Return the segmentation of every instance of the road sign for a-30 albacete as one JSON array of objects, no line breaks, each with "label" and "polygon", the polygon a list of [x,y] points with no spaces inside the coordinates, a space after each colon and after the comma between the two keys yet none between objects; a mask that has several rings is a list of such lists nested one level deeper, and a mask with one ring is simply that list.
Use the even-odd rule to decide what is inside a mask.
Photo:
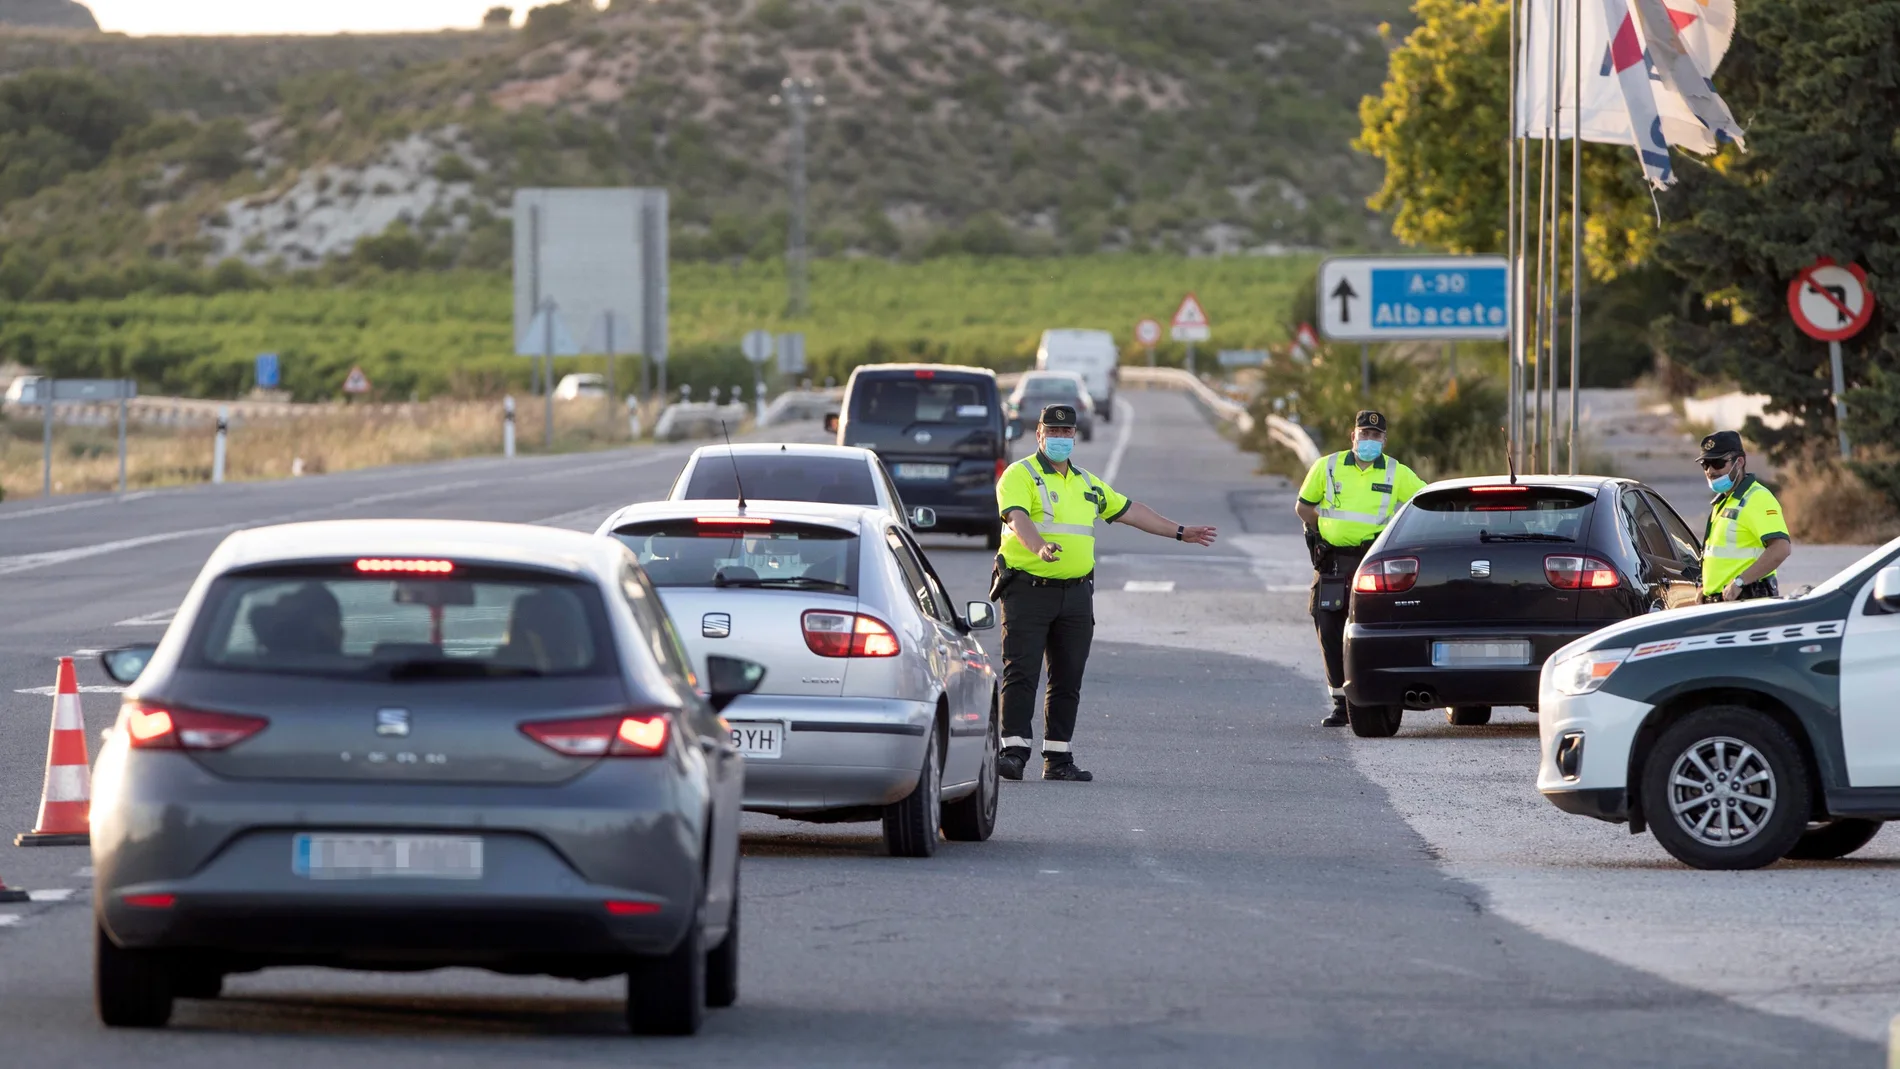
[{"label": "road sign for a-30 albacete", "polygon": [[1431,256],[1427,257],[1346,257],[1330,259],[1321,265],[1318,293],[1319,330],[1328,340],[1370,342],[1421,340],[1502,340],[1509,336],[1508,263],[1502,256]]}]

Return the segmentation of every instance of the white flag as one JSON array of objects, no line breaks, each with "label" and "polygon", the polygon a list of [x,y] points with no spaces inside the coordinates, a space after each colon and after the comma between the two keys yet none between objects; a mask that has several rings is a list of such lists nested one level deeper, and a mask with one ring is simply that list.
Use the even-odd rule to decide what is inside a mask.
[{"label": "white flag", "polygon": [[1636,149],[1647,179],[1654,188],[1665,188],[1675,181],[1662,120],[1647,72],[1647,66],[1633,17],[1624,0],[1602,0],[1606,28],[1610,36],[1609,65],[1616,73],[1633,137],[1631,142]]},{"label": "white flag", "polygon": [[1694,14],[1685,16],[1661,0],[1632,0],[1643,38],[1651,72],[1677,97],[1684,101],[1706,132],[1712,132],[1717,140],[1730,140],[1745,148],[1742,132],[1725,103],[1715,91],[1711,78],[1714,66],[1702,67],[1696,62],[1678,32],[1680,25],[1694,25]]}]

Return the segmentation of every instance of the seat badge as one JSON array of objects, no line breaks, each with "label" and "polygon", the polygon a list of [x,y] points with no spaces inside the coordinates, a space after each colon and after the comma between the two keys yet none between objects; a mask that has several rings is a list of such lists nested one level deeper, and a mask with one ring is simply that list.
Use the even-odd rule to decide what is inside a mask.
[{"label": "seat badge", "polygon": [[726,638],[730,636],[731,630],[731,616],[726,613],[706,613],[702,619],[702,636],[709,638]]},{"label": "seat badge", "polygon": [[383,708],[376,713],[376,735],[388,737],[407,737],[410,733],[410,710],[399,708]]},{"label": "seat badge", "polygon": [[1470,577],[1482,579],[1491,577],[1491,562],[1487,560],[1475,560],[1470,563]]},{"label": "seat badge", "polygon": [[930,442],[933,436],[927,431],[919,431],[914,436],[914,440],[921,444],[926,444]]}]

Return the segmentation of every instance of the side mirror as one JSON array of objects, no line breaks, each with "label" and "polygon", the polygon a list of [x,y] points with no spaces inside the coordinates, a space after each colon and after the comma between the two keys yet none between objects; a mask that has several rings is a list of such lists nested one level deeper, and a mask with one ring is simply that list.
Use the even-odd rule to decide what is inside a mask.
[{"label": "side mirror", "polygon": [[989,601],[971,601],[966,608],[966,620],[971,630],[990,630],[997,626],[997,618],[995,608]]},{"label": "side mirror", "polygon": [[739,697],[756,691],[765,678],[766,668],[758,663],[738,658],[713,655],[707,657],[707,679],[710,703],[716,712],[722,712]]},{"label": "side mirror", "polygon": [[937,525],[937,517],[933,507],[919,506],[911,510],[910,519],[911,526],[917,530],[923,530],[933,528]]},{"label": "side mirror", "polygon": [[1889,566],[1881,570],[1876,577],[1874,587],[1873,598],[1889,610],[1900,610],[1900,566]]},{"label": "side mirror", "polygon": [[839,428],[840,418],[838,413],[827,413],[823,419],[823,428],[826,433],[836,433]]},{"label": "side mirror", "polygon": [[108,676],[116,682],[125,685],[133,683],[143,671],[155,653],[156,645],[141,645],[105,651],[100,656],[101,664]]}]

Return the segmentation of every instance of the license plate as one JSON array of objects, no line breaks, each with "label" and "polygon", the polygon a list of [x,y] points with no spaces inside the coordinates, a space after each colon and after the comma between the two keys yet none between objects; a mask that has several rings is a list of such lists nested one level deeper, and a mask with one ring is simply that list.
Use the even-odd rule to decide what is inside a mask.
[{"label": "license plate", "polygon": [[1526,640],[1503,640],[1499,641],[1446,641],[1433,643],[1433,666],[1455,667],[1529,666],[1531,656],[1530,643]]},{"label": "license plate", "polygon": [[952,472],[949,464],[912,463],[900,463],[895,466],[895,476],[900,479],[915,480],[947,480]]},{"label": "license plate", "polygon": [[483,876],[483,841],[478,837],[450,836],[368,836],[300,834],[294,837],[292,865],[295,876],[323,880],[346,880],[392,878],[419,878],[477,880]]},{"label": "license plate", "polygon": [[785,731],[784,724],[776,722],[729,722],[731,742],[746,758],[779,758],[782,754]]}]

